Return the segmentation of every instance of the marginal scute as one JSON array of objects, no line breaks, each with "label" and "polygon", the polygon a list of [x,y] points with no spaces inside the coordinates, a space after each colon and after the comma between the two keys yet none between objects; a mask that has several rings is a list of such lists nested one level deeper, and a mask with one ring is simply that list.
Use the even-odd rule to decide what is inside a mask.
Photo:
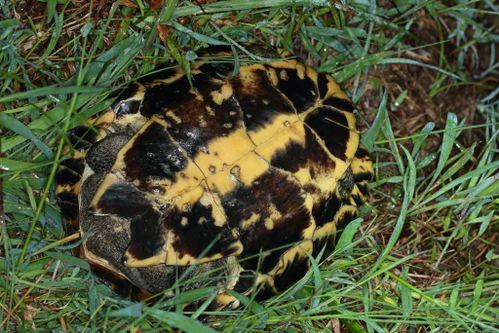
[{"label": "marginal scute", "polygon": [[81,173],[79,173],[73,170],[69,167],[61,163],[59,170],[56,176],[56,181],[59,185],[63,183],[70,186],[77,184],[80,180],[81,176]]},{"label": "marginal scute", "polygon": [[290,103],[271,83],[264,68],[250,66],[247,68],[241,68],[241,72],[240,76],[232,78],[231,81],[234,91],[234,95],[244,114],[244,124],[251,137],[252,132],[257,133],[259,129],[264,128],[278,116],[284,114],[293,114],[294,111]]},{"label": "marginal scute", "polygon": [[280,73],[277,85],[278,90],[288,98],[292,102],[295,109],[300,113],[305,111],[314,105],[319,96],[318,95],[316,84],[308,75],[305,70],[304,66],[300,64],[296,67],[301,69],[301,71],[294,68],[286,69],[279,69],[278,72]]},{"label": "marginal scute", "polygon": [[346,160],[348,157],[347,145],[353,135],[351,133],[352,131],[349,125],[347,117],[342,113],[325,107],[321,107],[314,110],[306,116],[305,121],[306,125],[313,131],[324,144],[330,153],[341,160]]},{"label": "marginal scute", "polygon": [[232,62],[228,63],[221,62],[219,63],[207,63],[202,65],[198,68],[201,72],[205,73],[211,77],[221,79],[225,79],[229,77],[232,73],[234,69],[234,66]]},{"label": "marginal scute", "polygon": [[[182,273],[198,281],[204,276],[208,282],[193,282],[182,290],[215,284],[221,288],[211,307],[215,309],[237,307],[240,302],[230,294],[231,288],[247,296],[258,289],[257,300],[285,291],[310,269],[309,255],[326,257],[332,252],[337,234],[358,214],[358,208],[368,197],[368,184],[374,177],[372,162],[367,151],[360,146],[352,103],[332,77],[292,60],[275,61],[262,64],[243,64],[235,74],[233,62],[209,63],[203,60],[191,65],[191,81],[180,67],[147,75],[123,90],[110,109],[97,118],[90,119],[87,126],[76,128],[70,136],[72,146],[78,149],[74,157],[63,161],[56,175],[56,190],[67,234],[80,232],[82,240],[74,252],[89,262],[92,270],[123,295],[138,298],[147,297],[171,287]],[[214,56],[226,56],[227,52],[219,51]]]},{"label": "marginal scute", "polygon": [[334,217],[335,215],[342,205],[342,201],[333,194],[328,198],[314,204],[312,213],[317,227],[321,227],[326,224],[334,221]]},{"label": "marginal scute", "polygon": [[61,192],[57,194],[58,198],[58,202],[63,216],[69,219],[76,219],[78,216],[78,198],[74,193],[68,192]]}]

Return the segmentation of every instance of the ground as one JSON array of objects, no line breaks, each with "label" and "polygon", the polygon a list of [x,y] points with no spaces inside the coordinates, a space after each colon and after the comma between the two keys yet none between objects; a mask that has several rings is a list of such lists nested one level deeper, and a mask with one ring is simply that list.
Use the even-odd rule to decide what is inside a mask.
[{"label": "ground", "polygon": [[[497,209],[499,191],[497,149],[498,102],[497,97],[497,7],[491,2],[409,1],[349,2],[307,1],[185,1],[51,1],[18,0],[2,6],[0,14],[0,128],[2,132],[2,223],[0,227],[0,327],[8,331],[47,331],[118,330],[138,332],[154,330],[200,332],[224,331],[393,332],[469,332],[496,331],[498,294]],[[352,223],[344,233],[333,256],[315,266],[302,281],[285,293],[262,304],[241,298],[244,305],[240,310],[210,314],[181,312],[181,305],[214,291],[204,290],[193,291],[153,305],[134,304],[115,295],[89,272],[87,263],[70,255],[68,239],[63,237],[60,216],[53,196],[53,177],[57,162],[65,157],[61,150],[68,130],[109,106],[108,94],[163,62],[188,68],[200,49],[220,43],[280,47],[321,71],[335,75],[356,104],[365,144],[376,162],[376,178],[371,187],[371,199],[362,212],[362,223]],[[251,58],[236,47],[242,62]]]}]

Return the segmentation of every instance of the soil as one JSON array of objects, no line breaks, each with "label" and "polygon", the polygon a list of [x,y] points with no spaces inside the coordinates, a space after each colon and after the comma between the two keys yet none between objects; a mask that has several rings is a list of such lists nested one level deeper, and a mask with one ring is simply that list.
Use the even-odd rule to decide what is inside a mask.
[{"label": "soil", "polygon": [[[435,129],[443,129],[449,111],[455,113],[459,120],[465,120],[465,124],[479,124],[484,122],[480,115],[476,114],[476,104],[479,98],[484,96],[495,88],[499,82],[499,78],[492,76],[481,76],[490,64],[491,44],[476,44],[475,50],[470,48],[465,54],[464,67],[460,68],[457,63],[458,47],[456,40],[452,39],[444,44],[443,52],[444,60],[451,72],[462,72],[461,80],[450,78],[445,79],[440,85],[442,89],[434,96],[429,95],[432,87],[439,78],[439,73],[435,70],[419,66],[403,64],[393,64],[375,68],[370,72],[371,82],[379,80],[389,95],[391,104],[406,90],[407,95],[403,103],[395,110],[389,113],[391,122],[396,137],[404,137],[419,131],[427,122],[435,122]],[[439,41],[434,19],[424,10],[420,10],[417,16],[418,20],[412,25],[411,33],[415,36],[408,42],[415,46],[430,45]],[[442,57],[441,46],[437,44],[414,51],[405,52],[401,57],[418,61],[426,65],[441,67]],[[369,85],[358,106],[362,114],[370,120],[374,118],[374,111],[379,104],[379,89],[373,85]],[[465,145],[469,145],[483,137],[480,128],[472,133],[467,133]],[[455,25],[455,21],[444,18],[447,27],[451,29]],[[431,145],[426,148],[433,151],[435,146]],[[484,18],[488,23],[491,15]],[[460,85],[463,80],[468,84]],[[494,29],[499,31],[498,25]]]},{"label": "soil", "polygon": [[[459,85],[460,81],[448,77],[441,84],[442,89],[434,96],[430,96],[430,91],[439,78],[439,73],[430,68],[404,64],[394,64],[374,67],[370,72],[369,83],[357,107],[362,117],[371,124],[380,101],[379,84],[383,86],[388,94],[389,117],[396,138],[403,138],[416,133],[428,122],[435,122],[435,130],[444,129],[448,112],[454,112],[460,121],[464,120],[465,125],[477,125],[486,122],[482,115],[476,112],[479,99],[487,95],[497,87],[499,79],[490,74],[482,75],[490,65],[491,43],[476,44],[466,52],[463,63],[464,67],[459,68],[458,61],[459,45],[455,39],[451,39],[442,46],[438,44],[402,54],[401,57],[412,59],[428,65],[443,67],[442,63],[453,73],[459,72],[466,84]],[[436,265],[436,257],[419,257],[413,260],[409,274],[411,282],[422,287],[437,283],[442,280],[455,281],[462,278],[466,274],[479,274],[480,263],[490,248],[487,244],[495,244],[498,233],[491,230],[483,235],[485,242],[478,240],[468,243],[462,240],[454,240],[447,249],[446,256]],[[457,212],[450,210],[440,211],[437,217],[421,214],[413,217],[406,223],[398,242],[392,251],[392,255],[402,258],[408,255],[436,250],[437,256],[446,244],[437,239],[447,239],[453,229],[446,228],[441,220],[446,215],[455,225],[466,216],[465,210]],[[380,224],[380,216],[384,220],[393,220],[397,218],[401,204],[401,196],[394,193],[400,185],[383,184],[372,192],[371,204],[378,211],[365,217],[366,222],[372,220],[377,216],[377,222],[367,226],[364,232],[375,235],[378,244],[382,249],[392,234],[392,229]],[[418,18],[411,28],[413,46],[429,45],[439,42],[438,29],[435,25],[435,20],[423,9],[417,14]],[[484,128],[465,129],[458,140],[465,147],[469,147],[476,142],[478,147],[483,147],[484,139]],[[426,155],[439,150],[441,135],[435,135],[429,137],[420,154]],[[498,32],[497,18],[488,15],[483,17],[484,29],[493,29]],[[398,169],[394,166],[380,169],[381,178],[398,174]],[[442,21],[450,31],[455,27],[455,21],[445,16]],[[403,92],[407,92],[407,96],[397,108],[393,107],[393,103]],[[392,155],[378,154],[374,157],[382,161],[393,161]],[[421,174],[429,174],[435,164],[431,164]],[[471,229],[468,240],[476,236],[477,230]],[[411,146],[410,139],[399,142],[407,147]],[[479,157],[480,148],[474,154]],[[496,48],[495,60],[499,58]],[[473,31],[465,31],[468,36]],[[392,198],[397,198],[394,203]]]}]

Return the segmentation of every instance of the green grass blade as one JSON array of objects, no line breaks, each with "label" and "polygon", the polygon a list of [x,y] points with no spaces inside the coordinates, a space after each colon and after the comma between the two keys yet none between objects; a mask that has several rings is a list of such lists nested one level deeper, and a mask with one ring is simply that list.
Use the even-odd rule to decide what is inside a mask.
[{"label": "green grass blade", "polygon": [[216,331],[208,327],[203,325],[198,321],[181,314],[177,313],[164,311],[159,309],[144,307],[143,311],[147,315],[166,325],[166,327],[177,328],[187,333],[215,333]]},{"label": "green grass blade", "polygon": [[50,148],[24,124],[16,119],[6,114],[1,113],[0,116],[0,126],[20,135],[25,138],[32,141],[35,146],[49,159],[53,159],[53,154]]}]

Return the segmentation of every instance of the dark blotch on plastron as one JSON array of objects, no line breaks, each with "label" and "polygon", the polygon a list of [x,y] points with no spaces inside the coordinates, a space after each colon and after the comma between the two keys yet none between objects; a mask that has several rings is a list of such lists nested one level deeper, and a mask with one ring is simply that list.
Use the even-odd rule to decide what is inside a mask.
[{"label": "dark blotch on plastron", "polygon": [[[173,105],[168,109],[175,114],[171,117],[165,113],[165,119],[169,120],[169,125],[168,131],[172,137],[187,153],[189,157],[194,158],[199,151],[207,153],[210,140],[227,136],[242,126],[242,112],[234,97],[230,96],[221,103],[221,105],[215,103],[211,94],[215,91],[219,91],[222,87],[222,82],[214,82],[212,78],[204,73],[193,75],[193,83],[196,90],[203,97],[202,101],[193,94],[188,94],[190,98],[177,105]],[[206,109],[211,109],[211,113]]]},{"label": "dark blotch on plastron", "polygon": [[199,69],[211,77],[224,80],[225,79],[231,75],[234,69],[234,63],[232,62],[221,62],[217,63],[213,62],[215,63],[207,63],[200,66]]},{"label": "dark blotch on plastron", "polygon": [[239,275],[237,282],[233,289],[235,291],[242,294],[246,293],[251,290],[251,289],[254,285],[255,279],[255,272],[251,270],[242,270]]},{"label": "dark blotch on plastron", "polygon": [[154,115],[163,113],[163,109],[167,109],[184,103],[193,96],[189,93],[190,87],[189,82],[185,76],[183,76],[170,84],[159,84],[155,86],[147,88],[142,103],[142,107],[140,111],[142,115],[149,118]]},{"label": "dark blotch on plastron", "polygon": [[347,119],[343,114],[330,109],[331,108],[320,107],[309,113],[305,119],[306,124],[323,140],[328,150],[334,155],[342,160],[346,160],[346,149],[347,143],[350,137],[350,132]]},{"label": "dark blotch on plastron", "polygon": [[335,233],[334,234],[326,235],[325,237],[318,239],[314,239],[313,244],[313,250],[311,255],[315,258],[318,258],[319,255],[322,251],[322,255],[320,259],[322,261],[328,257],[333,251],[335,247],[336,240],[338,239],[339,235],[340,234]]},{"label": "dark blotch on plastron", "polygon": [[325,173],[323,172],[331,173],[334,171],[336,164],[330,157],[327,152],[326,147],[319,143],[318,138],[312,131],[312,130],[305,125],[306,144],[306,148],[307,160],[310,165],[310,171],[312,178],[316,178],[316,173]]},{"label": "dark blotch on plastron", "polygon": [[279,150],[275,152],[271,159],[271,165],[293,173],[297,172],[307,161],[307,151],[305,147],[298,143],[292,141],[287,143],[284,149]]},{"label": "dark blotch on plastron", "polygon": [[174,180],[177,172],[185,168],[187,161],[179,148],[170,138],[165,128],[161,125],[157,123],[151,123],[141,134],[137,136],[131,148],[125,154],[124,158],[126,175],[132,179],[136,179],[144,183],[148,177],[154,178]]},{"label": "dark blotch on plastron", "polygon": [[364,203],[364,202],[362,198],[359,195],[353,194],[350,196],[352,197],[354,201],[358,208],[359,207]]},{"label": "dark blotch on plastron", "polygon": [[150,208],[135,216],[131,220],[130,244],[127,250],[135,259],[145,259],[153,256],[157,254],[161,251],[164,244],[163,236],[164,232],[160,219],[160,213],[151,208]]},{"label": "dark blotch on plastron", "polygon": [[[77,201],[76,202],[72,199],[68,198],[67,193],[64,192],[57,195],[58,199],[58,203],[62,217],[64,218],[64,230],[66,237],[73,234],[79,232],[79,206]],[[76,201],[77,200],[77,196],[72,197],[76,197]],[[79,252],[76,250],[76,254]]]},{"label": "dark blotch on plastron", "polygon": [[221,56],[233,58],[233,51],[231,45],[209,45],[208,47],[201,49],[195,52],[200,56],[198,57],[208,57],[210,58],[216,56],[221,57]]},{"label": "dark blotch on plastron", "polygon": [[328,86],[327,88],[328,82],[329,82],[326,74],[322,73],[318,73],[318,80],[317,85],[318,83],[318,89],[320,94],[320,98],[322,99],[326,96],[328,91]]},{"label": "dark blotch on plastron", "polygon": [[[222,203],[231,226],[240,228],[240,238],[245,249],[240,256],[242,268],[256,270],[258,266],[261,272],[266,273],[273,269],[279,260],[281,255],[295,242],[302,240],[302,232],[311,224],[309,213],[304,204],[304,198],[300,195],[302,191],[299,185],[293,181],[284,173],[276,169],[272,168],[264,174],[256,179],[251,187],[242,186],[222,197]],[[280,212],[281,217],[273,221],[273,227],[270,231],[265,225],[265,218],[270,217],[270,203]],[[260,214],[260,218],[245,230],[241,228],[242,221],[250,218],[254,212]],[[258,255],[261,251],[272,250],[270,254],[264,258],[260,266]]]},{"label": "dark blotch on plastron", "polygon": [[243,108],[245,116],[244,117],[244,121],[246,128],[250,131],[257,131],[261,128],[263,128],[273,121],[271,120],[279,114],[274,109],[270,108],[263,108],[261,101],[254,100],[253,102],[249,102],[253,105],[246,104]]},{"label": "dark blotch on plastron", "polygon": [[[342,229],[352,220],[356,217],[348,212],[343,214],[344,218],[340,218],[339,221],[335,221],[336,225],[336,232],[319,239],[314,240],[314,247],[312,255],[315,257],[324,249],[322,260],[333,251],[335,243],[341,234]],[[313,213],[317,228],[323,227],[326,223],[332,223],[338,211],[343,204],[341,200],[334,195],[326,201],[314,204]]]},{"label": "dark blotch on plastron", "polygon": [[354,110],[352,103],[348,100],[336,97],[330,97],[325,100],[321,103],[324,105],[332,106],[334,108],[342,111],[353,112]]},{"label": "dark blotch on plastron", "polygon": [[285,148],[275,152],[271,159],[271,165],[284,170],[294,173],[308,164],[311,176],[315,178],[317,172],[322,172],[326,170],[325,172],[333,172],[336,163],[329,157],[325,149],[317,140],[317,138],[308,127],[305,127],[305,146],[302,145],[293,141],[286,144]]},{"label": "dark blotch on plastron", "polygon": [[[205,109],[206,104],[201,101],[195,99],[195,95],[191,93],[191,85],[185,75],[173,82],[168,84],[159,84],[152,87],[148,87],[144,95],[140,112],[146,117],[150,117],[156,114],[163,116],[169,111],[176,111],[176,116],[180,118],[189,117],[197,120],[197,116],[206,112]],[[195,89],[202,93],[205,91],[209,93],[218,89],[222,84],[215,82],[207,75],[202,73],[193,75],[192,82]],[[172,125],[175,125],[175,121],[172,121]]]},{"label": "dark blotch on plastron", "polygon": [[300,79],[297,74],[297,71],[293,69],[283,69],[275,68],[279,75],[280,72],[285,71],[287,75],[286,81],[280,78],[277,85],[278,89],[291,101],[298,112],[302,112],[313,106],[318,97],[315,84],[306,74],[304,79]]},{"label": "dark blotch on plastron", "polygon": [[186,152],[189,157],[193,158],[199,151],[203,151],[207,152],[207,141],[203,140],[206,135],[205,131],[199,128],[187,125],[183,123],[181,124],[175,124],[173,123],[169,129],[170,134],[177,144]]},{"label": "dark blotch on plastron", "polygon": [[309,262],[308,257],[304,256],[306,257],[295,258],[295,260],[290,263],[280,275],[275,276],[274,280],[274,284],[278,292],[282,292],[284,291],[296,282],[306,274],[309,269]]},{"label": "dark blotch on plastron", "polygon": [[317,228],[324,226],[324,225],[333,221],[335,215],[340,208],[342,204],[341,200],[334,195],[332,195],[329,199],[323,200],[315,203],[312,210],[312,214],[316,223]]},{"label": "dark blotch on plastron", "polygon": [[244,121],[246,128],[250,131],[255,131],[267,125],[277,116],[281,114],[291,114],[295,111],[286,98],[281,95],[277,89],[273,86],[268,77],[266,71],[262,70],[254,70],[252,73],[254,80],[251,84],[244,82],[245,86],[238,76],[230,80],[234,89],[234,94],[244,114]]},{"label": "dark blotch on plastron", "polygon": [[78,174],[82,175],[85,167],[84,161],[83,157],[79,158],[72,158],[65,160],[60,163],[60,165],[66,167],[70,169]]},{"label": "dark blotch on plastron", "polygon": [[96,173],[102,174],[107,172],[111,169],[115,162],[117,155],[123,146],[127,144],[131,137],[132,136],[124,133],[114,133],[106,136],[106,137],[99,141],[90,148],[87,153],[85,159],[89,167]]},{"label": "dark blotch on plastron", "polygon": [[255,300],[259,302],[266,300],[275,295],[275,293],[273,289],[268,283],[265,283],[259,287],[258,292],[255,297]]},{"label": "dark blotch on plastron", "polygon": [[[230,246],[236,241],[232,235],[227,225],[221,227],[215,226],[215,221],[212,216],[212,209],[211,205],[207,206],[203,205],[198,201],[192,205],[188,211],[182,212],[175,208],[163,216],[163,222],[167,231],[171,231],[176,237],[173,246],[178,254],[180,259],[185,255],[189,255],[195,258],[202,256],[209,256],[220,253],[224,253],[227,257],[235,252]],[[202,223],[198,223],[199,219],[203,219]],[[184,220],[184,225],[181,224]]]},{"label": "dark blotch on plastron", "polygon": [[140,192],[137,188],[127,183],[116,183],[108,187],[98,202],[97,207],[102,213],[115,214],[124,218],[133,218],[138,215],[142,214],[151,208],[151,202],[145,197],[144,193]]}]

